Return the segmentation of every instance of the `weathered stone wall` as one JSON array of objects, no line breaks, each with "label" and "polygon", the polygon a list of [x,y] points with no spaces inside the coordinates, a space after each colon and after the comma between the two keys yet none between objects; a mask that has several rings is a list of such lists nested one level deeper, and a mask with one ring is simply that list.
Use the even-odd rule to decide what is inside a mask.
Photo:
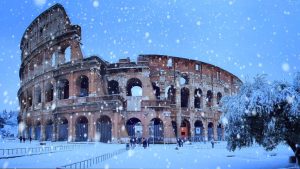
[{"label": "weathered stone wall", "polygon": [[[219,122],[221,114],[219,110],[220,105],[219,100],[222,96],[231,95],[237,92],[240,81],[236,76],[216,66],[196,60],[160,55],[140,55],[135,63],[123,58],[119,62],[110,64],[96,56],[83,58],[80,47],[81,33],[80,26],[72,25],[63,7],[57,4],[47,10],[35,19],[26,30],[21,42],[21,48],[22,52],[20,72],[21,85],[18,94],[20,105],[20,124],[25,124],[25,129],[19,134],[41,140],[59,140],[64,139],[70,141],[120,141],[132,136],[132,131],[137,124],[141,125],[142,131],[141,136],[148,138],[154,136],[158,142],[162,141],[173,142],[176,137],[182,137],[195,140],[207,140],[212,137],[219,140],[220,132],[216,130],[223,129]],[[140,88],[140,95],[136,96],[131,88]],[[200,135],[195,133],[200,123],[202,132]],[[69,56],[67,56],[67,50],[69,50]]]}]

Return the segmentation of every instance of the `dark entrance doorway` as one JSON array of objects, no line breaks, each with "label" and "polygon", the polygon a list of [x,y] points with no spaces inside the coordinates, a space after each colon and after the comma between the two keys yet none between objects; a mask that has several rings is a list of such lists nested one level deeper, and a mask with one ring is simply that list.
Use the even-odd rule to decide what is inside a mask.
[{"label": "dark entrance doorway", "polygon": [[48,141],[52,141],[53,129],[53,124],[52,120],[48,120],[46,124],[45,133],[45,140]]},{"label": "dark entrance doorway", "polygon": [[88,139],[88,119],[86,117],[82,116],[81,116],[77,118],[76,123],[76,139],[74,140],[79,141],[87,141]]},{"label": "dark entrance doorway", "polygon": [[204,130],[202,121],[201,120],[197,120],[194,125],[195,127],[195,136],[194,141],[197,142],[203,141]]},{"label": "dark entrance doorway", "polygon": [[[140,127],[138,126],[142,126],[141,123],[141,121],[137,118],[131,118],[126,122],[126,126],[127,132],[129,137],[138,137],[138,131],[140,131]],[[136,127],[137,126],[139,127]]]},{"label": "dark entrance doorway", "polygon": [[63,117],[63,118],[60,119],[58,123],[58,140],[61,141],[67,141],[68,139],[68,121],[67,119]]},{"label": "dark entrance doorway", "polygon": [[156,143],[162,143],[164,140],[164,129],[163,122],[162,120],[158,118],[155,118],[150,121],[149,130],[149,138],[150,136],[149,142]]},{"label": "dark entrance doorway", "polygon": [[96,127],[96,131],[100,136],[100,142],[109,143],[111,141],[112,133],[112,124],[110,118],[107,116],[101,116],[97,121]]}]

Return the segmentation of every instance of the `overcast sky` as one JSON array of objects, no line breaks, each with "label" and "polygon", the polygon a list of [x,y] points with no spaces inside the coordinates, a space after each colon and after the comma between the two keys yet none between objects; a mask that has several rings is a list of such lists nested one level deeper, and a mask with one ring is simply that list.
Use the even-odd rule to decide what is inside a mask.
[{"label": "overcast sky", "polygon": [[0,111],[4,109],[18,109],[17,93],[19,86],[19,78],[18,74],[20,63],[20,51],[19,46],[22,35],[33,19],[56,2],[61,3],[65,8],[73,24],[79,24],[82,28],[82,49],[85,57],[92,55],[98,55],[110,62],[115,62],[120,58],[131,57],[134,61],[139,54],[161,54],[196,59],[216,65],[235,74],[243,81],[258,74],[267,74],[269,80],[290,80],[294,73],[299,70],[300,64],[300,0],[294,0],[172,0],[84,0],[80,1],[68,0],[57,1],[43,0],[29,0],[25,1],[13,0],[0,0],[0,67],[1,71],[0,86]]}]

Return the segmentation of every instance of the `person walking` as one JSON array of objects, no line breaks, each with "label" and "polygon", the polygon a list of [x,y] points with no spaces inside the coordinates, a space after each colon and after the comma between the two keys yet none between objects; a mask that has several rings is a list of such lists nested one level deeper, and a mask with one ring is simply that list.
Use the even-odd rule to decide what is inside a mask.
[{"label": "person walking", "polygon": [[213,137],[211,140],[212,148],[214,148],[214,142],[215,144]]},{"label": "person walking", "polygon": [[31,135],[29,138],[30,144],[32,140],[32,139]]},{"label": "person walking", "polygon": [[142,142],[144,148],[145,150],[148,144],[147,141],[148,140],[144,138],[143,137]]},{"label": "person walking", "polygon": [[22,136],[19,137],[20,142],[21,144],[23,139]]},{"label": "person walking", "polygon": [[23,137],[23,143],[25,143],[26,139],[27,138]]}]

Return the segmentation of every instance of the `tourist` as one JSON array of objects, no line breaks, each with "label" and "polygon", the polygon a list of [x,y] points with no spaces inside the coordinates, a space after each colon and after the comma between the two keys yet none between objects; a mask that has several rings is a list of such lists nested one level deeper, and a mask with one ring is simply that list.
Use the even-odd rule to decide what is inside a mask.
[{"label": "tourist", "polygon": [[29,138],[30,144],[32,140],[32,139],[31,135]]},{"label": "tourist", "polygon": [[25,143],[26,139],[27,138],[23,137],[23,143]]},{"label": "tourist", "polygon": [[142,142],[144,148],[145,150],[148,144],[147,141],[148,140],[144,138],[143,137]]},{"label": "tourist", "polygon": [[214,148],[214,142],[215,144],[213,137],[211,140],[212,148]]},{"label": "tourist", "polygon": [[22,143],[22,138],[23,140],[22,136],[19,137],[20,143]]}]

